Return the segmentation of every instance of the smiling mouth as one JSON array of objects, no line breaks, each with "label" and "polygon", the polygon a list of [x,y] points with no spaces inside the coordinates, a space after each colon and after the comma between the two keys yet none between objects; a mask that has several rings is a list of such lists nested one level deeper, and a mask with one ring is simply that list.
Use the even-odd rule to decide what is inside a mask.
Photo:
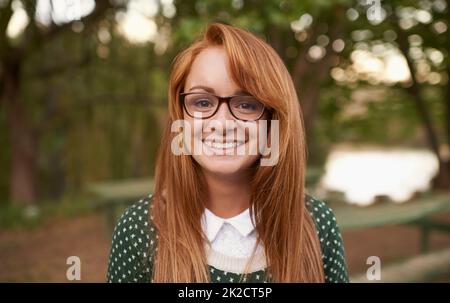
[{"label": "smiling mouth", "polygon": [[203,143],[209,147],[216,149],[230,149],[238,147],[246,143],[245,141],[241,141],[225,142],[222,143],[213,141],[214,140],[204,140]]}]

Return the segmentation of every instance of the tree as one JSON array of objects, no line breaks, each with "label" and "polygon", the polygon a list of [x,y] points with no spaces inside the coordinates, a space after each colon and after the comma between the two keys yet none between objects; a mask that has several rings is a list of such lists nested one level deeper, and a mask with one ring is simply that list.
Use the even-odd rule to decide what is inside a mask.
[{"label": "tree", "polygon": [[[405,84],[397,83],[394,87],[404,90],[406,96],[408,97],[406,101],[414,104],[425,134],[427,145],[439,161],[439,171],[433,181],[434,188],[450,190],[450,157],[441,151],[446,141],[450,145],[450,92],[448,82],[450,71],[450,59],[448,55],[448,47],[450,39],[450,32],[448,28],[448,20],[450,20],[450,12],[448,6],[448,1],[441,0],[435,1],[423,1],[395,0],[397,1],[382,2],[381,11],[384,16],[379,22],[368,23],[366,19],[353,23],[353,30],[363,29],[369,30],[372,35],[369,42],[373,43],[381,41],[394,46],[404,58],[411,78]],[[439,92],[440,104],[436,105],[431,103],[427,94],[430,90]],[[434,107],[445,109],[438,114],[444,121],[439,124],[433,112]]]},{"label": "tree", "polygon": [[[392,12],[389,17],[390,23],[398,34],[398,42],[399,48],[406,60],[411,76],[411,82],[405,89],[412,99],[415,104],[425,130],[429,146],[436,156],[439,162],[439,171],[433,181],[435,188],[450,190],[450,158],[441,153],[442,142],[450,143],[450,93],[449,84],[442,86],[444,92],[442,102],[444,103],[445,115],[444,139],[441,139],[435,125],[431,114],[424,96],[424,89],[427,85],[427,83],[418,79],[421,75],[418,69],[421,60],[413,55],[411,49],[415,47],[412,35],[416,35],[422,37],[421,48],[425,54],[425,51],[430,49],[439,52],[443,55],[442,63],[434,64],[428,55],[424,58],[428,65],[449,79],[450,73],[450,59],[448,55],[448,47],[450,40],[450,32],[447,30],[440,30],[438,22],[442,22],[450,20],[450,9],[433,6],[429,3],[428,5],[420,5],[399,1],[391,8]],[[412,26],[401,26],[405,17],[399,13],[395,13],[395,9],[402,8],[408,6],[422,12],[428,12],[430,16],[430,20],[423,20],[418,22]],[[430,24],[434,20],[434,24]]]},{"label": "tree", "polygon": [[[36,18],[36,1],[21,1],[30,21],[17,41],[8,37],[6,30],[14,13],[13,8],[14,0],[3,1],[0,11],[0,106],[5,109],[11,153],[10,200],[19,203],[35,203],[38,196],[36,173],[38,146],[39,139],[34,126],[31,122],[26,106],[21,95],[22,81],[21,76],[24,64],[29,57],[43,49],[48,44],[70,30],[75,22],[82,22],[86,28],[95,24],[106,14],[109,9],[117,8],[121,5],[108,0],[97,0],[93,11],[79,20],[75,20],[61,24],[52,21],[48,24],[40,24]],[[58,67],[52,72],[58,72]]]}]

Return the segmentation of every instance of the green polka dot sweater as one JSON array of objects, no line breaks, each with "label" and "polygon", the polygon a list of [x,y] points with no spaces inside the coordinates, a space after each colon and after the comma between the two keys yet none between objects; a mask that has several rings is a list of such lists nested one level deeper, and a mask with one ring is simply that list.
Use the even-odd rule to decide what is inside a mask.
[{"label": "green polka dot sweater", "polygon": [[[151,195],[127,208],[120,218],[114,230],[109,259],[107,282],[151,282],[153,258],[157,249],[157,230],[148,218],[152,200]],[[307,194],[305,203],[314,220],[321,246],[324,271],[325,275],[325,281],[330,283],[349,282],[348,274],[342,238],[333,212],[326,204]],[[245,276],[238,273],[223,271],[209,264],[210,278],[211,282],[270,282],[270,277],[264,269],[252,272]]]}]

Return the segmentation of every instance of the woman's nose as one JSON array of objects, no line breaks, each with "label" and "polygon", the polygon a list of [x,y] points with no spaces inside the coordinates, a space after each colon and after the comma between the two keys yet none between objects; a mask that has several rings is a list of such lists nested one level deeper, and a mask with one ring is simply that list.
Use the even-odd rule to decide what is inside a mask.
[{"label": "woman's nose", "polygon": [[224,102],[223,101],[220,105],[219,103],[219,107],[215,115],[210,118],[213,119],[225,122],[227,120],[235,120],[234,116],[232,114],[229,109],[228,105]]},{"label": "woman's nose", "polygon": [[227,136],[234,132],[235,126],[235,120],[236,120],[230,111],[227,104],[223,102],[219,106],[215,115],[208,119],[206,128],[220,136]]}]

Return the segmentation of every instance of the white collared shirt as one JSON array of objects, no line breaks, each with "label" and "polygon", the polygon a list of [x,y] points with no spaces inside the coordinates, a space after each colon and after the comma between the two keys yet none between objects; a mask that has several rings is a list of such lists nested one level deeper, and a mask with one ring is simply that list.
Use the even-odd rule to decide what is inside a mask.
[{"label": "white collared shirt", "polygon": [[[225,219],[217,216],[208,209],[206,207],[202,219],[202,227],[211,247],[211,249],[224,255],[231,257],[244,258],[248,257],[252,254],[257,238],[257,233],[250,216],[249,208],[237,215],[233,217]],[[263,245],[260,243],[255,253],[264,253]]]}]

